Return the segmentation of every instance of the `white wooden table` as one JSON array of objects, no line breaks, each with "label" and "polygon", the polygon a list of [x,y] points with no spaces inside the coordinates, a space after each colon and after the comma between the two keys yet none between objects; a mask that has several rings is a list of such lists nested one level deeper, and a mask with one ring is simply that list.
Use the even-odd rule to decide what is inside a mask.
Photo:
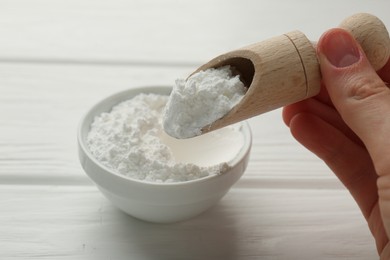
[{"label": "white wooden table", "polygon": [[151,224],[132,218],[118,210],[102,196],[80,167],[77,156],[76,127],[83,113],[95,102],[117,91],[145,85],[172,85],[176,78],[186,76],[201,64],[226,51],[296,29],[303,31],[310,39],[315,40],[327,29],[336,26],[345,17],[357,12],[369,12],[378,16],[390,27],[389,4],[386,0],[380,1],[265,1],[210,1],[72,0],[67,1],[39,0],[0,0],[0,259],[264,259],[378,259],[375,245],[365,222],[353,200],[323,163],[303,148],[290,136],[288,128],[283,125],[279,110],[251,119],[250,123],[253,131],[253,146],[250,163],[244,176],[214,208],[189,221],[168,225]]}]

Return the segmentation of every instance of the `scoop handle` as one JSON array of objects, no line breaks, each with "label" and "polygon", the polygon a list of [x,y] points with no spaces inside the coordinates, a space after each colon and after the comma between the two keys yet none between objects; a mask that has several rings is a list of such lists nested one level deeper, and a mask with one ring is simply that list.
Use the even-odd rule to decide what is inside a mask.
[{"label": "scoop handle", "polygon": [[390,41],[389,34],[385,26],[381,20],[375,16],[367,13],[358,13],[347,18],[340,23],[339,27],[346,30],[351,33],[354,38],[359,42],[367,57],[374,69],[378,70],[384,66],[389,59],[390,53]]}]

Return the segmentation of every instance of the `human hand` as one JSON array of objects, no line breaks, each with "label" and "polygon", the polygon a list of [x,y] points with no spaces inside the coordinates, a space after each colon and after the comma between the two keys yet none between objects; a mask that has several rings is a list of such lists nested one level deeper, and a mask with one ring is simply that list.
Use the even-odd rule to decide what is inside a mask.
[{"label": "human hand", "polygon": [[292,135],[302,144],[325,162],[350,192],[360,208],[376,241],[377,249],[382,259],[390,259],[390,245],[389,241],[390,229],[390,90],[386,82],[390,82],[390,61],[378,72],[374,71],[361,48],[349,33],[341,29],[332,29],[325,33],[318,42],[317,49],[323,80],[323,86],[318,96],[285,107],[283,111],[283,119],[290,128]]}]

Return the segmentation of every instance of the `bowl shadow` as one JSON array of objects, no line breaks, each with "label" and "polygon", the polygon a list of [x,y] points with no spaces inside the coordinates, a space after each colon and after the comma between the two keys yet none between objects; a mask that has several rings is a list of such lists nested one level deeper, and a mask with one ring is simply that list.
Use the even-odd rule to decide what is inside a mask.
[{"label": "bowl shadow", "polygon": [[123,246],[115,246],[117,257],[129,256],[129,259],[151,259],[236,259],[237,251],[237,226],[234,217],[229,217],[227,213],[227,209],[222,200],[215,206],[200,215],[189,220],[170,224],[159,224],[151,223],[136,219],[113,207],[110,213],[116,220],[112,227],[111,232],[114,232],[115,236],[121,238]]}]

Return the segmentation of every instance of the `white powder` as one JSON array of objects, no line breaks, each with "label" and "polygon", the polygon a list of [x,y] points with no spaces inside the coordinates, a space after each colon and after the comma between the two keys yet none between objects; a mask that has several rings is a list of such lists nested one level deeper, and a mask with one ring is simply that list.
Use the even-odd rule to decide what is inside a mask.
[{"label": "white powder", "polygon": [[184,140],[178,140],[167,135],[162,128],[162,114],[169,96],[150,94],[139,94],[133,98],[114,106],[110,112],[102,114],[96,117],[91,125],[91,129],[87,137],[87,144],[94,157],[107,167],[123,175],[136,179],[154,182],[182,182],[222,173],[229,167],[227,163],[235,157],[243,146],[244,137],[237,127],[222,129],[206,135]]},{"label": "white powder", "polygon": [[163,116],[163,122],[164,130],[170,135],[176,138],[187,138],[196,136],[201,134],[201,129],[219,119],[229,112],[242,98],[245,94],[246,90],[244,84],[240,81],[239,76],[233,76],[229,65],[216,69],[212,68],[194,74],[186,80],[182,79],[177,79]]}]

